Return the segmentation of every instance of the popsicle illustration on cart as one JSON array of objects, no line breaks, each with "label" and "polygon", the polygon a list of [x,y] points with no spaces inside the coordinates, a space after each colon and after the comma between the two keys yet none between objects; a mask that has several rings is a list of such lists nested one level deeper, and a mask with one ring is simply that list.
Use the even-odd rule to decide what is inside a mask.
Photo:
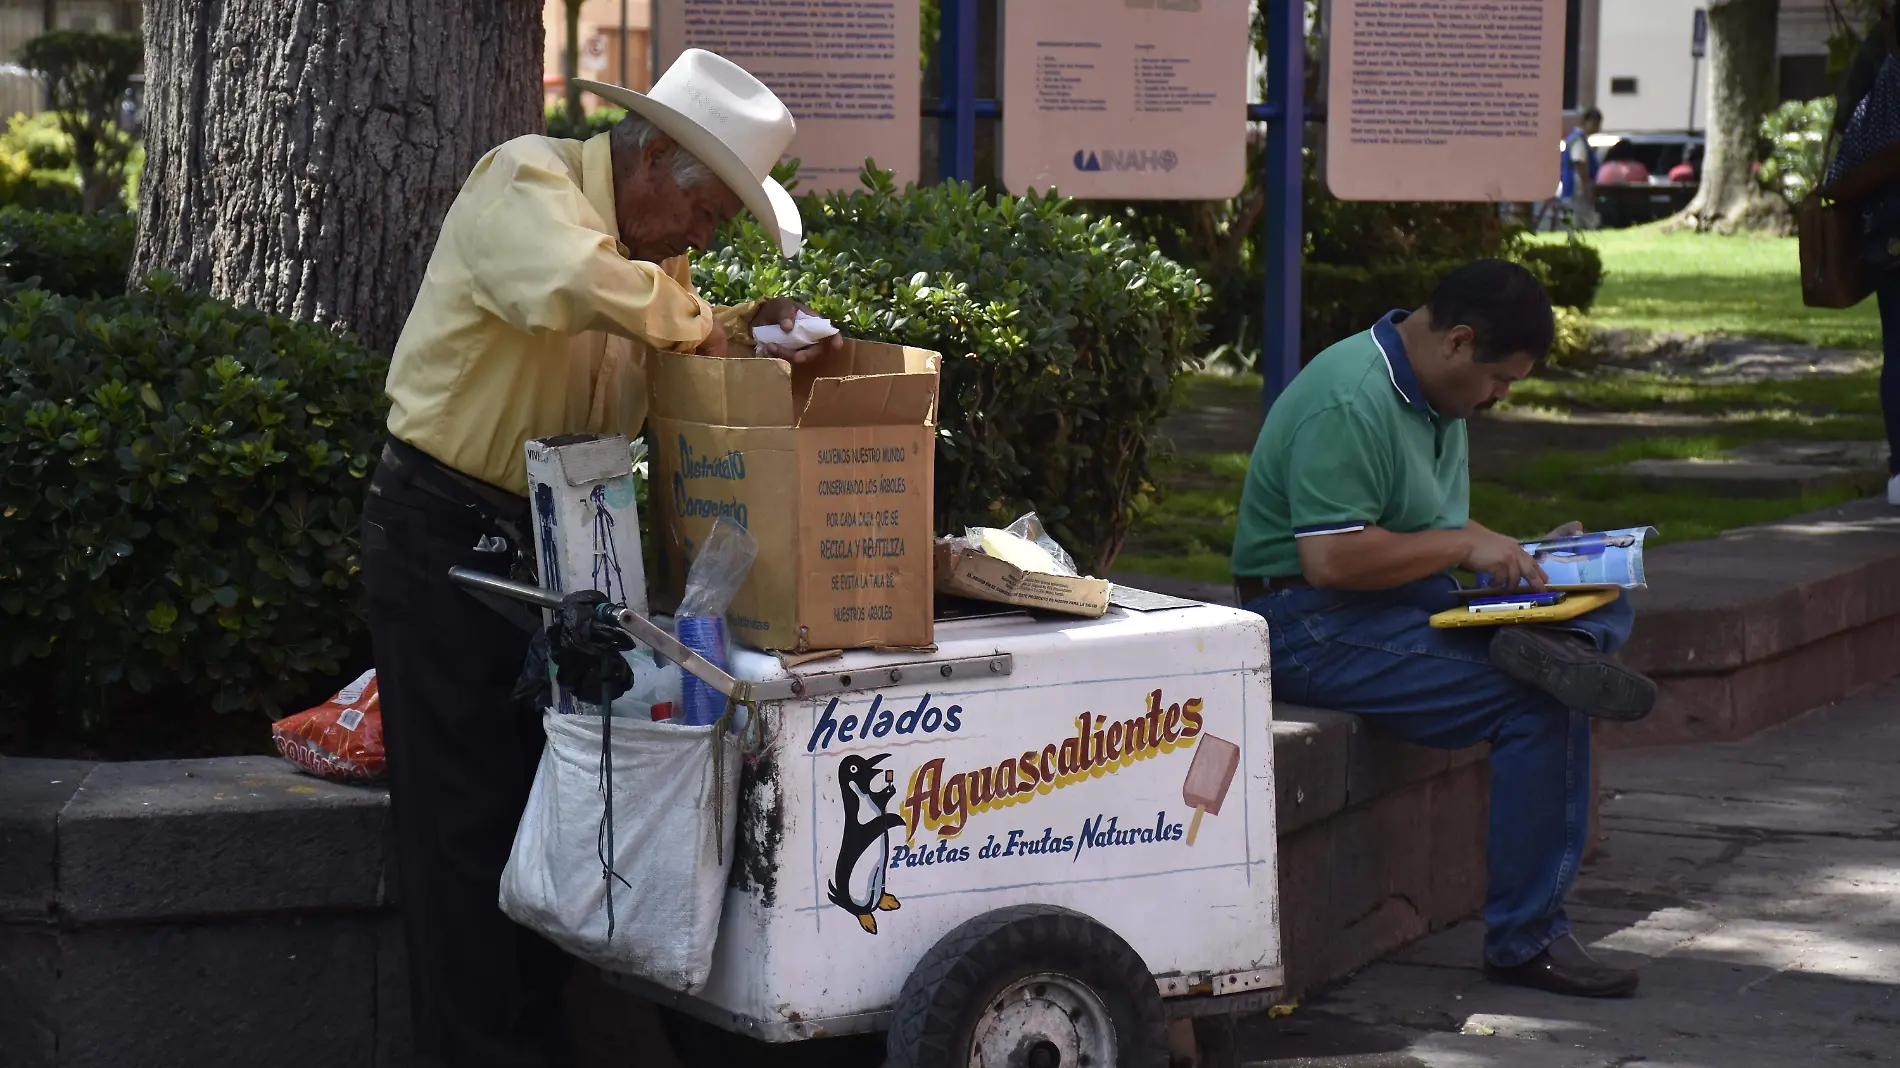
[{"label": "popsicle illustration on cart", "polygon": [[[841,759],[838,771],[845,817],[833,881],[826,887],[829,902],[856,917],[866,933],[877,934],[876,912],[898,910],[900,901],[885,890],[885,878],[890,862],[889,832],[905,827],[902,817],[886,810],[896,792],[893,772],[877,768],[891,754],[881,754],[867,759],[852,754]],[[872,789],[880,775],[884,785]]]},{"label": "popsicle illustration on cart", "polygon": [[1239,747],[1234,743],[1216,736],[1203,734],[1196,745],[1183,787],[1183,802],[1195,810],[1184,839],[1187,846],[1194,845],[1203,816],[1208,813],[1218,815],[1237,770],[1241,754]]}]

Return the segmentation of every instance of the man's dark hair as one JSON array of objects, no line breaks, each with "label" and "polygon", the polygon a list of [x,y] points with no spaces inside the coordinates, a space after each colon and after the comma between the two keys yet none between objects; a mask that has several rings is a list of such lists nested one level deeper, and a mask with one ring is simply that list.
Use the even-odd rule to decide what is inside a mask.
[{"label": "man's dark hair", "polygon": [[1460,325],[1468,326],[1474,333],[1475,361],[1483,363],[1499,362],[1520,353],[1529,353],[1536,362],[1545,359],[1554,341],[1555,325],[1551,303],[1541,283],[1522,265],[1499,259],[1481,259],[1456,268],[1442,276],[1426,304],[1434,332]]},{"label": "man's dark hair", "polygon": [[1598,108],[1592,107],[1583,112],[1580,118],[1580,122],[1585,123],[1589,122],[1593,120],[1601,122],[1603,117],[1601,112]]}]

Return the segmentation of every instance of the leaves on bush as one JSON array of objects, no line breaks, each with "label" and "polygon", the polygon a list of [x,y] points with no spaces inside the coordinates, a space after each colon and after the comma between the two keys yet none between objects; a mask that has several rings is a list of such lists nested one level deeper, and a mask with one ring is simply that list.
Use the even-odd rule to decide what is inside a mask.
[{"label": "leaves on bush", "polygon": [[313,679],[338,674],[347,651],[361,648],[364,629],[357,541],[358,507],[382,439],[384,361],[347,337],[182,291],[165,275],[156,275],[145,290],[93,302],[26,288],[0,299],[0,666],[11,687],[26,677],[57,679],[57,706],[29,708],[29,716],[72,715],[94,728],[141,693],[176,685],[215,709],[275,712],[310,699]]},{"label": "leaves on bush", "polygon": [[62,295],[108,297],[123,295],[136,241],[136,223],[132,216],[118,213],[84,214],[39,212],[11,206],[0,209],[0,278],[17,285],[32,282],[39,287]]},{"label": "leaves on bush", "polygon": [[807,239],[797,260],[785,260],[761,229],[747,217],[727,229],[732,246],[697,261],[694,279],[710,301],[728,304],[775,294],[799,297],[850,335],[933,348],[945,356],[936,472],[937,527],[944,532],[1004,522],[1033,507],[1082,566],[1100,572],[1120,550],[1148,473],[1148,431],[1165,409],[1174,377],[1193,362],[1207,290],[1197,277],[1109,218],[1091,217],[1069,201],[1052,197],[994,196],[959,183],[896,189],[889,173],[866,168],[862,190],[803,199]]}]

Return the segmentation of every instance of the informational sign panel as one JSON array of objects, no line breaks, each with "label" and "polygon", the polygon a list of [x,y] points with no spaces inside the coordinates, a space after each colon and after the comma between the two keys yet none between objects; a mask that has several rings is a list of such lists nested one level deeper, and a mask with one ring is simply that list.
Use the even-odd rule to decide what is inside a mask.
[{"label": "informational sign panel", "polygon": [[734,61],[765,83],[790,109],[798,125],[797,135],[787,155],[801,160],[796,194],[858,188],[857,176],[866,159],[894,172],[898,184],[917,179],[920,155],[921,121],[919,0],[654,0],[658,70],[663,71],[688,47],[702,48]]},{"label": "informational sign panel", "polygon": [[1327,50],[1328,89],[1325,175],[1332,195],[1345,200],[1447,201],[1540,201],[1552,197],[1558,180],[1565,14],[1564,0],[1333,0]]},{"label": "informational sign panel", "polygon": [[1222,199],[1237,195],[1244,186],[1250,0],[1027,0],[1003,4],[1003,60],[1002,179],[1010,191],[1050,190],[1082,199]]}]

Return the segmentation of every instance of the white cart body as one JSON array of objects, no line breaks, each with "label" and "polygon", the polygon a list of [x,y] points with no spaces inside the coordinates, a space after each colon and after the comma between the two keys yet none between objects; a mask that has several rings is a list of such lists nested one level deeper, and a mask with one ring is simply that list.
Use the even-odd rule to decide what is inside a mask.
[{"label": "white cart body", "polygon": [[[1166,997],[1232,994],[1283,986],[1277,895],[1275,812],[1267,633],[1261,618],[1228,608],[1196,605],[1144,612],[1113,608],[1101,619],[1052,622],[1018,614],[940,623],[933,654],[858,653],[797,669],[799,675],[856,676],[841,693],[764,704],[765,750],[745,780],[735,863],[710,980],[690,996],[647,990],[689,1013],[771,1042],[871,1031],[883,1027],[914,965],[941,937],[966,920],[1005,906],[1036,902],[1073,909],[1114,930],[1140,954]],[[1184,802],[1184,781],[1202,738],[1226,739],[1241,750],[1231,785],[1188,842],[1195,811]],[[894,791],[882,808],[904,820],[881,835],[850,834],[840,764],[878,758],[870,786]],[[757,682],[787,677],[775,658],[740,651],[732,674]],[[878,816],[875,796],[859,800],[856,822],[861,827]],[[838,886],[847,837],[857,858]]]}]

